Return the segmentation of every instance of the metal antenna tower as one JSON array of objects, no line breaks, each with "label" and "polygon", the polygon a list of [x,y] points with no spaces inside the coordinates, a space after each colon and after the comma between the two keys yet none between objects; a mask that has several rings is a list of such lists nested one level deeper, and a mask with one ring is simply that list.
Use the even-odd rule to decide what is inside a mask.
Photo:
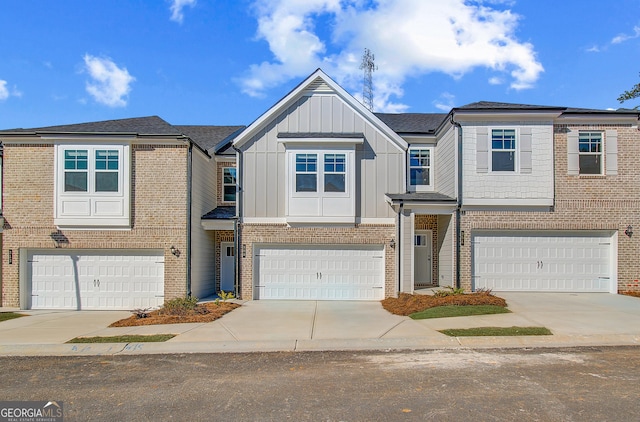
[{"label": "metal antenna tower", "polygon": [[378,69],[374,62],[375,58],[368,48],[365,48],[360,67],[364,71],[363,82],[363,104],[371,111],[373,111],[373,72]]}]

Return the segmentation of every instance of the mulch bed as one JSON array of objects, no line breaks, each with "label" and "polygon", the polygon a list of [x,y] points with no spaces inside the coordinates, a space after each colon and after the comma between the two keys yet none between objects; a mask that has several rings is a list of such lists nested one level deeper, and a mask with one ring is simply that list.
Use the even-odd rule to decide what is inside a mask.
[{"label": "mulch bed", "polygon": [[162,309],[150,312],[148,317],[144,318],[138,318],[135,314],[128,318],[116,321],[108,327],[123,327],[149,325],[164,324],[189,323],[195,323],[210,322],[219,318],[242,305],[230,302],[221,302],[217,305],[214,301],[209,303],[199,304],[195,310],[181,315],[173,315],[164,313]]},{"label": "mulch bed", "polygon": [[506,302],[503,298],[497,297],[488,292],[477,292],[468,294],[454,295],[442,297],[436,297],[429,295],[414,295],[401,293],[398,298],[387,298],[382,301],[382,305],[384,309],[393,314],[405,316],[430,308],[439,306],[456,305],[460,306],[471,305],[492,305],[506,307]]}]

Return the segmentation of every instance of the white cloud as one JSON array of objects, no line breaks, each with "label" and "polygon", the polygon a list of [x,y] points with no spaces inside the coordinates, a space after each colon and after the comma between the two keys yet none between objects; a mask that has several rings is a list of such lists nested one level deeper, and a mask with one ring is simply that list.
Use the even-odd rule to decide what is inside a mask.
[{"label": "white cloud", "polygon": [[433,101],[433,105],[440,110],[445,112],[449,112],[455,105],[455,96],[447,92],[441,94],[439,100]]},{"label": "white cloud", "polygon": [[131,85],[136,79],[131,76],[126,68],[119,68],[110,58],[99,58],[86,54],[84,57],[85,69],[93,80],[86,82],[86,90],[97,102],[111,107],[122,107],[127,105],[127,97],[131,90]]},{"label": "white cloud", "polygon": [[359,68],[360,58],[365,46],[374,52],[378,69],[374,74],[375,96],[374,103],[377,111],[401,110],[407,106],[393,102],[403,96],[402,85],[407,78],[434,72],[442,72],[459,79],[477,67],[489,68],[497,74],[491,80],[506,79],[513,89],[526,89],[534,85],[543,69],[537,58],[532,44],[518,41],[515,34],[520,17],[507,9],[513,2],[506,0],[490,0],[470,2],[463,0],[380,0],[373,2],[365,0],[256,0],[255,7],[258,23],[257,38],[267,42],[273,55],[273,60],[252,65],[240,82],[243,92],[253,96],[263,95],[265,91],[291,79],[305,76],[320,66],[346,88],[356,90],[362,79]]},{"label": "white cloud", "polygon": [[6,100],[7,99],[11,96],[17,97],[19,98],[23,96],[22,92],[18,90],[16,86],[13,86],[13,88],[9,89],[7,85],[7,81],[3,80],[0,80],[0,101]]},{"label": "white cloud", "polygon": [[172,0],[171,3],[170,9],[172,13],[170,19],[178,23],[182,23],[184,18],[183,9],[188,6],[193,8],[198,0]]},{"label": "white cloud", "polygon": [[0,80],[0,101],[2,100],[6,100],[9,96],[10,94],[8,89],[6,85],[7,85],[7,82],[4,80]]},{"label": "white cloud", "polygon": [[611,41],[612,44],[619,44],[628,40],[633,39],[640,37],[640,27],[636,25],[633,29],[634,33],[632,34],[620,34],[613,38]]}]

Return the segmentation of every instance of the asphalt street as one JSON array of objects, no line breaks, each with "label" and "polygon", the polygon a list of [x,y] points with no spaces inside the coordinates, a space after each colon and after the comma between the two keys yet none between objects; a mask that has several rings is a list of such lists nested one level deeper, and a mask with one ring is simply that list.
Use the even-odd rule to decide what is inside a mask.
[{"label": "asphalt street", "polygon": [[476,350],[357,352],[325,352],[108,356],[54,357],[0,357],[0,400],[52,400],[64,402],[65,421],[154,421],[167,420],[236,421],[403,421],[448,420],[501,421],[617,421],[637,419],[640,390],[640,348],[635,347],[556,348]]}]

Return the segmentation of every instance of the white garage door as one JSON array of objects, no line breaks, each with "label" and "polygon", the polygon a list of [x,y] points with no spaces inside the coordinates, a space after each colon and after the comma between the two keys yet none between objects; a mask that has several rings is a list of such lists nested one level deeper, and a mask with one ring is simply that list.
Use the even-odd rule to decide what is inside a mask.
[{"label": "white garage door", "polygon": [[544,291],[567,292],[616,292],[612,275],[612,242],[610,234],[596,233],[512,233],[477,234],[473,236],[473,280],[475,289],[486,288],[498,291]]},{"label": "white garage door", "polygon": [[164,302],[164,259],[162,251],[121,251],[116,252],[79,250],[75,251],[61,250],[55,252],[47,251],[29,251],[28,256],[28,273],[31,295],[30,309],[87,309],[128,310],[158,306]]},{"label": "white garage door", "polygon": [[255,249],[254,268],[258,270],[255,278],[256,286],[254,295],[256,299],[342,300],[380,300],[384,298],[384,254],[382,245],[370,247],[362,245],[354,246],[335,246],[325,247],[297,245],[280,246],[266,245]]}]

